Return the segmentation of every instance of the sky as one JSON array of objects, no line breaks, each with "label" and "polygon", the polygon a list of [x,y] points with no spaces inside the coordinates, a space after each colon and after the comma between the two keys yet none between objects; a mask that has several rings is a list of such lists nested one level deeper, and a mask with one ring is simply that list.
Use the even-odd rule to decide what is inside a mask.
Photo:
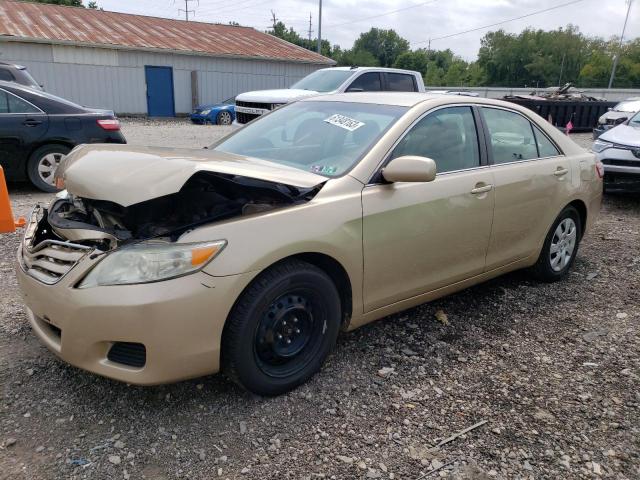
[{"label": "sky", "polygon": [[[572,24],[578,26],[583,34],[608,38],[621,33],[629,0],[574,0],[573,4],[553,9],[572,0],[408,0],[404,1],[382,0],[323,0],[322,37],[344,48],[350,48],[361,32],[367,31],[372,27],[392,29],[411,42],[411,48],[426,48],[431,37],[431,49],[449,49],[469,61],[476,58],[482,36],[487,32],[501,28],[509,32],[518,33],[528,27],[549,30]],[[225,23],[233,21],[265,31],[272,23],[272,14],[303,36],[308,36],[310,13],[312,17],[313,39],[317,36],[318,0],[188,0],[191,19],[204,22]],[[171,18],[184,18],[185,0],[97,0],[98,6],[107,10]],[[633,1],[624,39],[640,37],[640,0]],[[466,33],[462,32],[527,15],[545,9],[552,10],[495,26]]]}]

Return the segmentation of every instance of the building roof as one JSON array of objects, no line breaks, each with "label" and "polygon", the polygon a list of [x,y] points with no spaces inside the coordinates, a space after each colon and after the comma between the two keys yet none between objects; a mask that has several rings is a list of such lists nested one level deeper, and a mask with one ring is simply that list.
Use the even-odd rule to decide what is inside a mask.
[{"label": "building roof", "polygon": [[269,60],[277,60],[330,65],[336,63],[328,58],[252,28],[178,20],[47,4],[0,0],[0,38],[15,40],[100,47],[166,51],[222,57],[238,57]]}]

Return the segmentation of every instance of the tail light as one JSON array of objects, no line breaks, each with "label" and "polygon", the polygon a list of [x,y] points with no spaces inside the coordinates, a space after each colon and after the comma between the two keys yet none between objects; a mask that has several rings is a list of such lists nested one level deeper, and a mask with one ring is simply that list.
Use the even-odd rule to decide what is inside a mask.
[{"label": "tail light", "polygon": [[601,180],[604,176],[604,166],[602,162],[601,161],[597,161],[595,164],[595,169],[598,176]]},{"label": "tail light", "polygon": [[102,129],[109,131],[116,131],[120,130],[120,123],[118,119],[99,119],[98,118],[97,123]]}]

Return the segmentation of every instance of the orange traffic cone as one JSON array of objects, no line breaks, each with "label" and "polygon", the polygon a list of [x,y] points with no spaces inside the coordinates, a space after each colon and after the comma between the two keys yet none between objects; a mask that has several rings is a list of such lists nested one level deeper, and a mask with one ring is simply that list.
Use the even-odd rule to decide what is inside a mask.
[{"label": "orange traffic cone", "polygon": [[7,233],[14,232],[16,227],[20,227],[24,226],[26,222],[23,216],[17,220],[14,220],[9,199],[8,191],[4,175],[3,169],[0,165],[0,233]]}]

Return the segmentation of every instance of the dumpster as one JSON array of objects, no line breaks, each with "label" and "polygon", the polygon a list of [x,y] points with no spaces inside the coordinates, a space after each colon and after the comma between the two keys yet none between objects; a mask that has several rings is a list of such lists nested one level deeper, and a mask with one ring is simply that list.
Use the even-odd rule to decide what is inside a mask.
[{"label": "dumpster", "polygon": [[560,129],[564,129],[568,122],[572,122],[574,131],[590,131],[597,126],[598,118],[618,103],[608,101],[604,99],[587,95],[573,87],[570,82],[561,87],[551,87],[538,92],[533,92],[529,95],[509,95],[502,98],[507,101],[518,104],[535,112]]}]

